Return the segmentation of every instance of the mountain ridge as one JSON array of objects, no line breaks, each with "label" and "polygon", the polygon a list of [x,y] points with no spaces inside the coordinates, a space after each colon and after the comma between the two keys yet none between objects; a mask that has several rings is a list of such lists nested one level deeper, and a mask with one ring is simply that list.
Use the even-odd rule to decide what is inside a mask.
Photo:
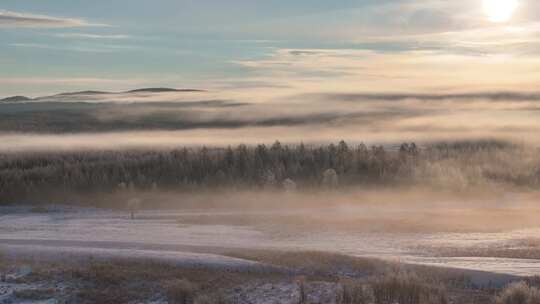
[{"label": "mountain ridge", "polygon": [[114,94],[111,92],[101,91],[87,90],[87,91],[69,92],[60,93],[52,96],[64,96],[81,95],[95,95],[110,94]]},{"label": "mountain ridge", "polygon": [[2,103],[18,102],[29,101],[33,99],[25,96],[19,95],[15,95],[17,96],[12,96],[0,99],[1,104]]},{"label": "mountain ridge", "polygon": [[92,90],[79,91],[71,92],[64,92],[52,95],[40,96],[35,98],[31,98],[21,95],[10,96],[0,99],[0,102],[6,103],[7,102],[17,102],[37,100],[49,98],[60,97],[64,97],[84,95],[84,96],[93,95],[120,94],[152,93],[180,92],[186,92],[184,93],[195,92],[206,92],[205,90],[195,89],[180,89],[161,87],[150,87],[148,88],[142,88],[124,91],[115,92]]},{"label": "mountain ridge", "polygon": [[158,87],[154,88],[144,88],[131,90],[123,92],[124,93],[132,93],[149,92],[153,93],[166,92],[204,92],[204,90],[192,89],[179,89],[169,88]]}]

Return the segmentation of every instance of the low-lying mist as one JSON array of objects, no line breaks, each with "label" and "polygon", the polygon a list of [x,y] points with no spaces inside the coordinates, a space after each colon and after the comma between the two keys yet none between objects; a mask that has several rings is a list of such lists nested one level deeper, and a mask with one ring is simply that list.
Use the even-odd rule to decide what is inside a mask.
[{"label": "low-lying mist", "polygon": [[[539,192],[515,193],[511,194],[500,191],[489,193],[480,191],[463,193],[442,192],[418,187],[388,189],[367,189],[351,188],[340,191],[314,191],[289,194],[261,191],[231,192],[211,193],[186,196],[162,193],[156,198],[166,207],[193,211],[177,216],[180,224],[256,226],[263,230],[269,229],[281,233],[288,231],[302,233],[323,233],[329,231],[372,232],[385,232],[400,233],[473,232],[484,233],[536,228],[540,226],[537,220],[540,215],[540,208],[537,203],[540,196]],[[150,195],[146,200],[142,194],[141,198],[142,206],[151,206],[156,199]]]},{"label": "low-lying mist", "polygon": [[[292,193],[283,191],[226,189],[191,192],[165,190],[155,191],[137,191],[68,195],[61,196],[44,194],[41,202],[49,202],[30,209],[38,214],[53,214],[61,206],[79,207],[83,206],[116,210],[124,214],[127,219],[132,211],[136,219],[142,221],[174,221],[179,225],[200,225],[219,230],[219,227],[248,227],[280,238],[289,233],[301,235],[333,232],[376,233],[493,233],[539,228],[540,208],[537,203],[540,198],[540,191],[510,192],[499,190],[442,191],[416,186],[387,188],[375,187],[349,187],[338,190],[305,190]],[[53,204],[54,200],[63,204]]]},{"label": "low-lying mist", "polygon": [[395,94],[373,93],[369,94],[332,92],[275,94],[271,97],[225,91],[221,92],[188,92],[131,94],[73,94],[57,95],[26,102],[0,103],[0,151],[117,149],[136,148],[171,148],[179,145],[202,146],[218,146],[261,143],[278,138],[285,143],[327,143],[342,139],[349,142],[392,143],[407,141],[426,142],[437,140],[451,140],[489,138],[497,138],[539,144],[538,133],[540,123],[537,118],[539,95],[535,93],[506,92],[434,94],[407,93]]}]

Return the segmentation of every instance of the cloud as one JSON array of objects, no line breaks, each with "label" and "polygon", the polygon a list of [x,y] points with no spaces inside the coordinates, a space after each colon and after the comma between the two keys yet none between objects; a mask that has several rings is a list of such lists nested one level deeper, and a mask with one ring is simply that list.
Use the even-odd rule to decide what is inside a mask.
[{"label": "cloud", "polygon": [[493,55],[497,54],[518,55],[537,55],[540,48],[540,22],[527,22],[510,25],[499,25],[484,27],[479,27],[456,31],[446,31],[431,33],[425,33],[401,35],[392,35],[366,36],[356,40],[357,45],[375,49],[380,48],[381,45],[395,45],[400,51],[417,50],[440,50],[448,53],[478,55]]},{"label": "cloud", "polygon": [[120,40],[132,38],[128,35],[107,35],[99,34],[77,33],[57,33],[59,34],[54,34],[55,37],[64,38],[85,39],[101,39]]},{"label": "cloud", "polygon": [[252,73],[250,80],[292,86],[291,91],[297,90],[298,94],[325,91],[345,93],[372,92],[383,92],[399,94],[403,92],[446,93],[469,91],[486,92],[517,91],[521,92],[535,90],[540,83],[540,71],[536,68],[540,63],[540,56],[533,54],[522,55],[512,54],[475,54],[468,52],[457,52],[442,49],[420,50],[412,50],[396,52],[381,52],[370,50],[349,48],[351,49],[279,49],[271,52],[267,56],[252,60],[234,61]]},{"label": "cloud", "polygon": [[320,94],[308,95],[305,97],[316,97],[323,100],[338,100],[351,102],[362,101],[403,101],[407,100],[432,101],[443,101],[447,100],[462,101],[466,101],[485,100],[493,102],[500,101],[511,101],[515,102],[524,101],[540,101],[540,92],[473,92],[469,93],[430,94],[412,93],[396,93],[390,94],[380,93],[362,94],[364,93],[350,94]]},{"label": "cloud", "polygon": [[312,14],[253,22],[245,31],[256,34],[263,34],[267,37],[286,40],[316,41],[319,46],[339,45],[354,48],[362,47],[378,51],[443,50],[449,52],[459,53],[466,52],[476,54],[539,52],[540,46],[538,19],[539,5],[536,0],[520,0],[520,8],[510,23],[494,24],[488,21],[483,10],[481,1],[459,0],[450,1],[432,0],[415,1],[403,0],[394,1],[359,1],[355,7],[332,11],[325,11]]},{"label": "cloud", "polygon": [[36,43],[13,43],[8,45],[15,47],[29,48],[49,50],[70,51],[78,52],[95,53],[108,53],[116,51],[114,48],[103,48],[105,47],[100,48],[92,47],[70,46],[59,46],[46,44]]},{"label": "cloud", "polygon": [[83,19],[55,17],[51,16],[26,13],[15,12],[4,10],[0,10],[0,28],[62,28],[77,27],[100,26],[108,26],[104,24],[90,23]]},{"label": "cloud", "polygon": [[0,85],[7,86],[30,86],[39,85],[37,86],[46,85],[63,85],[84,86],[101,85],[99,86],[122,85],[134,86],[145,82],[147,80],[141,79],[110,79],[106,78],[84,77],[59,77],[61,78],[47,77],[0,77]]}]

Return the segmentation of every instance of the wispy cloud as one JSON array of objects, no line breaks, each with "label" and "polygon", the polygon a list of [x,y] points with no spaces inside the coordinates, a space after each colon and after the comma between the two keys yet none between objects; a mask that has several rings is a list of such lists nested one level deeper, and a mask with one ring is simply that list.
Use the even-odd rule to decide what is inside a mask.
[{"label": "wispy cloud", "polygon": [[62,46],[46,44],[36,43],[13,43],[8,45],[13,47],[30,48],[50,50],[67,51],[79,52],[96,53],[105,53],[118,52],[130,50],[138,49],[141,47],[129,45],[99,45],[95,46],[77,45],[70,45]]},{"label": "wispy cloud", "polygon": [[128,39],[132,37],[128,35],[120,35],[122,34],[114,35],[97,34],[81,33],[57,33],[59,34],[54,34],[55,37],[63,38],[84,39],[98,39],[115,40],[119,40]]},{"label": "wispy cloud", "polygon": [[23,13],[4,10],[0,10],[0,28],[60,28],[77,27],[100,26],[107,26],[106,24],[90,23],[83,19],[73,18],[54,17],[52,16],[27,13]]},{"label": "wispy cloud", "polygon": [[84,77],[62,77],[58,78],[50,77],[10,77],[4,78],[0,77],[0,85],[40,85],[63,84],[83,86],[86,85],[109,85],[114,84],[131,85],[135,85],[139,84],[144,83],[145,79],[110,79],[106,78]]},{"label": "wispy cloud", "polygon": [[67,46],[63,47],[45,44],[33,43],[13,43],[9,45],[13,47],[25,48],[29,48],[49,50],[73,51],[77,52],[100,53],[106,53],[114,51],[110,49],[91,48],[87,47],[71,46]]},{"label": "wispy cloud", "polygon": [[[477,91],[491,91],[522,90],[529,91],[537,87],[540,72],[536,67],[540,62],[540,58],[532,55],[522,56],[511,54],[472,54],[468,52],[459,53],[442,49],[424,50],[415,50],[396,52],[380,52],[368,50],[348,49],[279,49],[263,58],[234,62],[248,69],[256,76],[250,78],[251,81],[263,81],[277,84],[290,84],[299,92],[319,92],[323,90],[343,93],[354,92],[388,92],[392,93],[411,92],[453,92],[466,90]],[[324,86],[320,85],[324,80]]]},{"label": "wispy cloud", "polygon": [[358,39],[354,41],[360,45],[367,45],[371,44],[375,46],[382,44],[391,44],[399,46],[400,51],[425,49],[426,50],[443,50],[448,53],[466,53],[474,55],[499,54],[536,54],[540,46],[540,22],[527,22],[510,25],[498,25],[494,26],[470,28],[465,30],[439,32],[401,35],[390,35],[368,36]]}]

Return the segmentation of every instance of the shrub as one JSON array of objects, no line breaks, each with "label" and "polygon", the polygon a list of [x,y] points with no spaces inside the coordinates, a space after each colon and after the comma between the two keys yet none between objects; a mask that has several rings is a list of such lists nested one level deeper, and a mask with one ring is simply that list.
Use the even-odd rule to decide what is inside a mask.
[{"label": "shrub", "polygon": [[520,282],[518,283],[513,283],[506,287],[496,298],[496,304],[540,304],[540,289],[530,286],[524,282]]},{"label": "shrub", "polygon": [[306,280],[306,278],[302,276],[300,276],[295,280],[298,287],[299,295],[298,304],[306,304],[307,302]]},{"label": "shrub", "polygon": [[210,295],[200,295],[195,298],[194,304],[227,304],[227,302],[224,297],[223,297],[220,295],[208,296]]},{"label": "shrub", "polygon": [[423,282],[416,276],[408,274],[393,274],[382,278],[372,284],[375,304],[392,304],[396,303],[403,304],[447,304],[448,302],[445,290],[439,287],[432,286]]},{"label": "shrub", "polygon": [[194,303],[196,288],[192,283],[186,280],[182,279],[177,279],[179,280],[175,280],[167,282],[165,287],[167,299],[168,299],[169,303],[180,304],[192,304]]},{"label": "shrub", "polygon": [[34,206],[36,207],[32,207],[30,210],[31,213],[48,213],[50,212],[49,208],[42,206]]},{"label": "shrub", "polygon": [[14,292],[15,297],[21,300],[37,301],[50,299],[50,298],[54,296],[55,290],[53,289],[26,289],[24,290],[18,290]]},{"label": "shrub", "polygon": [[364,304],[373,303],[373,293],[371,289],[367,286],[361,283],[353,281],[342,282],[342,293],[340,298],[336,302],[340,304]]},{"label": "shrub", "polygon": [[84,288],[80,290],[76,293],[74,303],[92,303],[109,304],[128,303],[133,301],[138,298],[138,296],[135,291],[124,288],[118,288],[113,286],[106,288],[98,288],[94,287]]}]

